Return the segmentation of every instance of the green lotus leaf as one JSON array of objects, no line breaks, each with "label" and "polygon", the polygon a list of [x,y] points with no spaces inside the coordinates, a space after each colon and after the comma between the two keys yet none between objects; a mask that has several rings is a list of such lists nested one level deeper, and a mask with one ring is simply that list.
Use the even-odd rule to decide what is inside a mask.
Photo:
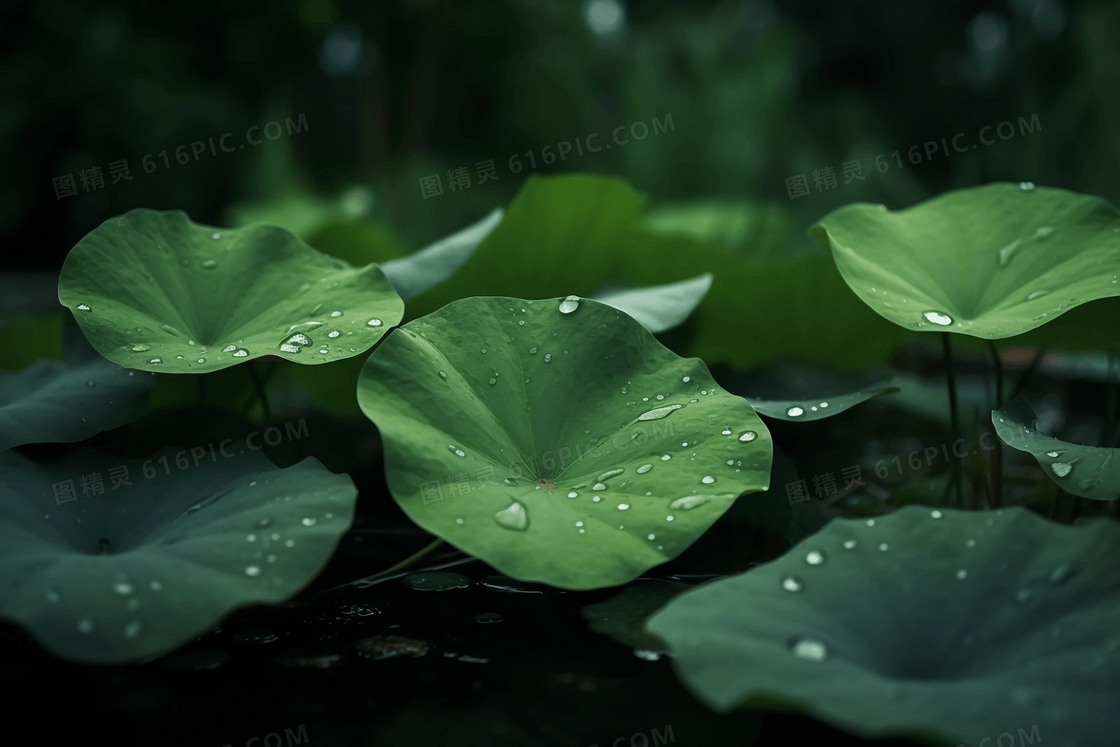
[{"label": "green lotus leaf", "polygon": [[804,364],[788,362],[732,377],[735,383],[726,382],[732,390],[743,394],[755,411],[765,416],[788,421],[813,421],[829,417],[845,411],[875,396],[897,392],[901,389],[894,385],[894,372],[879,370],[856,376]]},{"label": "green lotus leaf", "polygon": [[832,212],[811,228],[809,233],[831,252],[845,280],[856,294],[880,315],[907,329],[922,331],[950,331],[988,340],[1001,339],[1025,333],[1088,301],[1120,295],[1120,211],[1104,200],[1063,190],[1001,183],[950,192],[904,210],[889,211],[882,205],[855,203]]},{"label": "green lotus leaf", "polygon": [[450,277],[469,260],[475,249],[494,229],[501,221],[504,213],[500,208],[494,210],[483,219],[462,230],[407,256],[387,262],[382,268],[397,293],[406,301],[419,295]]},{"label": "green lotus leaf", "polygon": [[1067,492],[1090,499],[1112,501],[1120,499],[1120,449],[1089,446],[1070,443],[1041,433],[1031,427],[1035,422],[1034,412],[1021,399],[1011,402],[1002,409],[992,411],[992,422],[1000,439],[1013,448],[1034,456],[1049,478]]},{"label": "green lotus leaf", "polygon": [[20,371],[0,371],[0,451],[28,443],[73,443],[128,423],[143,413],[155,378],[152,374],[127,370],[101,357],[83,362],[65,362],[44,358]]},{"label": "green lotus leaf", "polygon": [[900,736],[975,745],[1037,724],[1043,740],[1073,747],[1108,744],[1120,728],[1120,666],[1117,612],[1120,607],[1120,526],[1102,519],[1077,528],[1053,524],[1020,507],[984,513],[909,506],[870,520],[836,520],[773,562],[683,593],[650,618],[645,629],[669,642],[679,676],[698,698],[720,713],[741,705],[793,707],[865,739]]},{"label": "green lotus leaf", "polygon": [[682,552],[743,493],[768,489],[772,449],[770,434],[746,402],[719,389],[701,360],[676,357],[635,320],[613,308],[591,300],[523,300],[505,297],[480,297],[460,300],[394,331],[368,359],[359,379],[358,404],[383,435],[389,491],[408,516],[421,527],[513,578],[573,589],[621,585]]},{"label": "green lotus leaf", "polygon": [[356,489],[348,476],[331,474],[313,457],[281,471],[259,453],[197,453],[167,448],[144,460],[120,460],[84,449],[50,465],[37,465],[11,451],[0,456],[0,616],[25,627],[43,646],[57,656],[85,663],[117,664],[165,653],[202,634],[239,606],[283,602],[311,581],[326,563],[353,517]]},{"label": "green lotus leaf", "polygon": [[107,221],[82,238],[65,259],[59,281],[59,301],[70,310],[96,351],[124,367],[170,373],[206,373],[270,355],[303,364],[321,364],[352,357],[372,347],[403,316],[403,303],[377,265],[356,269],[344,262],[316,251],[282,228],[263,225],[234,229],[220,229],[191,222],[184,212],[137,209]]},{"label": "green lotus leaf", "polygon": [[[868,308],[847,285],[827,253],[775,262],[746,261],[717,246],[682,234],[660,234],[640,227],[646,197],[621,179],[582,174],[528,178],[499,225],[481,242],[467,263],[453,277],[409,302],[406,319],[415,319],[459,299],[474,296],[510,296],[542,298],[572,294],[588,298],[608,281],[635,288],[673,283],[705,273],[713,274],[712,284],[690,320],[692,343],[685,351],[710,363],[722,362],[743,369],[791,358],[848,370],[861,370],[883,364],[906,333]],[[750,288],[750,298],[744,299],[744,288]]]},{"label": "green lotus leaf", "polygon": [[684,322],[700,303],[712,285],[713,273],[705,273],[694,278],[676,283],[634,289],[604,288],[592,295],[592,299],[623,311],[654,333],[659,333],[677,326]]},{"label": "green lotus leaf", "polygon": [[663,650],[663,644],[645,632],[643,626],[646,619],[673,598],[691,587],[687,584],[656,579],[647,579],[627,586],[619,593],[602,602],[583,607],[581,613],[592,631],[608,636],[617,642],[637,650],[658,651]]}]

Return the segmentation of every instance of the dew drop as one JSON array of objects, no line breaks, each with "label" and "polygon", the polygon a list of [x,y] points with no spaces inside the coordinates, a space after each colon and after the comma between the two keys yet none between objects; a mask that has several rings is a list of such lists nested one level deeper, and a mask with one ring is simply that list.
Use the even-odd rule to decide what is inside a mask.
[{"label": "dew drop", "polygon": [[626,510],[630,508],[629,504],[621,503],[622,504],[618,504],[618,509],[621,510]]},{"label": "dew drop", "polygon": [[787,415],[791,417],[796,417],[804,414],[803,408],[796,406],[790,407],[787,411]]},{"label": "dew drop", "polygon": [[817,662],[825,661],[828,657],[828,649],[824,643],[810,639],[800,638],[791,642],[790,648],[794,655],[805,660]]},{"label": "dew drop", "polygon": [[888,544],[884,542],[885,543],[880,543],[879,548],[880,551],[887,551],[889,548]]},{"label": "dew drop", "polygon": [[578,497],[578,492],[573,490],[568,493],[568,498],[573,498]]},{"label": "dew drop", "polygon": [[1072,471],[1072,465],[1068,463],[1058,462],[1053,462],[1050,466],[1055,475],[1059,477],[1065,477]]},{"label": "dew drop", "polygon": [[941,511],[936,509],[932,511],[931,510],[930,516],[933,518],[937,519],[942,518],[943,515]]},{"label": "dew drop", "polygon": [[644,474],[650,471],[653,465],[647,463],[637,468],[636,472],[640,474]]},{"label": "dew drop", "polygon": [[142,352],[150,350],[150,346],[143,344],[136,344],[132,346],[131,350],[135,352]]},{"label": "dew drop", "polygon": [[256,565],[250,565],[245,568],[245,575],[253,577],[261,575],[261,568]]},{"label": "dew drop", "polygon": [[1049,451],[1045,453],[1047,454],[1046,455],[1051,458],[1056,458],[1060,456],[1060,452],[1054,451]]},{"label": "dew drop", "polygon": [[207,259],[201,263],[201,267],[205,269],[213,269],[217,266],[217,262],[212,259]]},{"label": "dew drop", "polygon": [[741,442],[749,442],[754,440],[757,436],[756,432],[749,430],[739,436],[738,440]]},{"label": "dew drop", "polygon": [[663,461],[668,461],[671,459],[671,455],[667,454],[666,454],[661,457],[662,462]]},{"label": "dew drop", "polygon": [[1019,188],[1024,191],[1029,191],[1035,189],[1035,185],[1031,182],[1019,182]]},{"label": "dew drop", "polygon": [[383,324],[382,320],[377,318],[373,318],[367,322],[367,326],[374,327],[379,327]]},{"label": "dew drop", "polygon": [[494,516],[495,521],[500,525],[506,528],[520,531],[525,530],[528,526],[528,518],[524,506],[518,502],[514,502],[507,508],[501,511],[497,512]]},{"label": "dew drop", "polygon": [[248,350],[243,348],[237,350],[233,353],[233,357],[246,357],[250,354]]},{"label": "dew drop", "polygon": [[666,417],[674,411],[683,407],[683,405],[676,404],[654,409],[644,413],[638,417],[638,421],[647,421],[660,419]]},{"label": "dew drop", "polygon": [[119,595],[125,596],[130,595],[133,591],[133,587],[129,584],[124,582],[120,582],[115,584],[113,588],[115,592]]},{"label": "dew drop", "polygon": [[964,580],[967,576],[967,571],[964,569],[960,569],[955,573],[957,580]]},{"label": "dew drop", "polygon": [[551,354],[547,354],[544,356],[544,360],[546,363],[551,361]]},{"label": "dew drop", "polygon": [[578,307],[579,301],[579,297],[574,295],[568,295],[565,300],[560,303],[559,307],[559,311],[564,314],[569,314],[575,311]]},{"label": "dew drop", "polygon": [[711,484],[717,481],[715,478],[709,475],[702,478],[701,482],[705,484]]},{"label": "dew drop", "polygon": [[151,364],[162,364],[163,360],[159,357],[157,357],[152,359],[148,362]]},{"label": "dew drop", "polygon": [[83,311],[91,311],[91,307],[87,304],[83,303],[77,306],[77,309]]},{"label": "dew drop", "polygon": [[77,626],[78,631],[83,634],[88,634],[92,633],[96,626],[96,624],[92,618],[88,616],[85,616],[78,621]]},{"label": "dew drop", "polygon": [[951,317],[936,311],[928,311],[923,313],[923,317],[930,322],[942,326],[949,326],[953,321]]},{"label": "dew drop", "polygon": [[844,549],[848,549],[849,550],[854,548],[857,544],[855,540],[846,540],[843,544]]},{"label": "dew drop", "polygon": [[1032,293],[1027,296],[1027,301],[1034,300],[1049,294],[1050,292],[1046,290],[1041,290]]},{"label": "dew drop", "polygon": [[805,562],[810,565],[816,566],[825,563],[826,557],[822,551],[813,550],[806,555]]},{"label": "dew drop", "polygon": [[791,592],[800,592],[803,588],[803,583],[797,576],[788,576],[782,579],[781,584],[782,588]]},{"label": "dew drop", "polygon": [[310,517],[302,519],[301,524],[308,527],[315,525],[317,520],[313,517]]},{"label": "dew drop", "polygon": [[231,344],[223,348],[223,352],[231,352],[237,350],[236,345],[232,344]]}]

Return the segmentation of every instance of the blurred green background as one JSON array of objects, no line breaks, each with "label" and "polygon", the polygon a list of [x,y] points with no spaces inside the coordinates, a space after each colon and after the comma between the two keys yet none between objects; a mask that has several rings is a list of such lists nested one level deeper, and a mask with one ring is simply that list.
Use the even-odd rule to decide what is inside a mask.
[{"label": "blurred green background", "polygon": [[[849,201],[871,201],[901,208],[948,189],[998,181],[1030,181],[1120,200],[1113,172],[1120,146],[1120,3],[1063,4],[1059,0],[858,2],[667,1],[411,0],[370,3],[318,0],[225,4],[170,2],[83,3],[45,0],[4,7],[0,141],[5,169],[0,205],[1,267],[56,268],[76,241],[104,220],[136,207],[185,210],[195,221],[222,226],[267,219],[307,236],[329,219],[374,221],[365,228],[382,233],[389,255],[414,250],[508,203],[529,175],[588,172],[621,176],[650,196],[659,220],[674,221],[674,211],[704,200],[704,231],[738,251],[768,255],[814,251],[804,231],[818,218]],[[420,179],[437,174],[443,194],[424,195]],[[804,174],[808,193],[792,198],[787,180]],[[478,163],[493,160],[495,177],[480,184]],[[842,164],[857,160],[864,178],[846,177]],[[449,172],[462,167],[466,182],[453,189]],[[125,160],[131,180],[111,174]],[[574,148],[549,164],[563,141]]]}]

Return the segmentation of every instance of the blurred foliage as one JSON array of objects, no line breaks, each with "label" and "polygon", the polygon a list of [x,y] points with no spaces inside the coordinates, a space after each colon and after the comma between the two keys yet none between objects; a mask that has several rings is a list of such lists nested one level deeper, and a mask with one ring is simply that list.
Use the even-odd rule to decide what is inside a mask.
[{"label": "blurred foliage", "polygon": [[[806,227],[837,206],[860,200],[902,207],[946,190],[1005,180],[1060,186],[1120,201],[1112,172],[1120,144],[1118,48],[1120,5],[1103,0],[1066,6],[1058,0],[971,2],[774,3],[770,0],[588,2],[401,0],[389,3],[319,0],[242,4],[117,2],[99,7],[70,0],[46,0],[0,9],[7,60],[1,66],[0,141],[8,176],[0,190],[0,224],[6,239],[3,266],[56,267],[75,241],[104,220],[136,207],[185,209],[195,221],[216,224],[276,221],[306,236],[327,220],[362,217],[392,228],[405,248],[416,249],[509,202],[528,176],[583,171],[623,177],[655,200],[712,212],[698,229],[740,251],[765,255],[806,252]],[[1041,129],[997,140],[994,127],[1037,115]],[[259,137],[269,122],[300,121],[307,127],[271,140]],[[72,173],[79,194],[56,200],[52,178]],[[805,174],[810,194],[790,200],[785,179]],[[101,167],[106,186],[83,188],[79,171]],[[424,198],[418,179],[439,174],[444,193]],[[111,183],[109,163],[127,159],[132,179]],[[465,167],[471,186],[451,190],[447,171]],[[497,178],[479,184],[475,164],[490,160]],[[842,162],[861,159],[863,180],[843,175]],[[979,130],[990,125],[993,144],[976,147]],[[942,147],[963,132],[965,153]],[[627,143],[606,147],[621,124]],[[815,181],[833,168],[836,187]],[[582,146],[544,163],[578,139]],[[597,132],[598,153],[583,148]]]}]

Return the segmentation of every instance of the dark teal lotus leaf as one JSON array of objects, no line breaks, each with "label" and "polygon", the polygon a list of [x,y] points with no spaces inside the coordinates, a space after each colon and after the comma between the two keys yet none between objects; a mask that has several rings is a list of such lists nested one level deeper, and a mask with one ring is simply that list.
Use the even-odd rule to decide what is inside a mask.
[{"label": "dark teal lotus leaf", "polygon": [[1100,519],[1079,528],[1053,524],[1020,507],[992,512],[970,512],[909,506],[873,520],[835,520],[775,561],[681,594],[649,620],[645,629],[669,642],[680,678],[701,700],[720,713],[742,705],[793,707],[866,739],[900,736],[971,745],[994,744],[1001,734],[1031,733],[1037,724],[1043,744],[1088,747],[1113,743],[1120,723],[1120,525]]},{"label": "dark teal lotus leaf", "polygon": [[220,229],[191,222],[184,212],[137,209],[105,222],[82,239],[65,258],[59,281],[59,301],[70,310],[93,347],[109,360],[129,368],[170,373],[206,373],[271,355],[301,364],[321,364],[352,357],[367,350],[403,317],[403,303],[377,264],[358,269],[316,250],[277,226],[258,225],[235,229]]},{"label": "dark teal lotus leaf", "polygon": [[691,314],[700,303],[711,286],[713,273],[706,273],[692,279],[670,284],[632,289],[602,289],[590,297],[595,300],[623,311],[654,333],[659,333],[679,325]]},{"label": "dark teal lotus leaf", "polygon": [[825,369],[807,364],[788,362],[736,376],[730,388],[743,395],[757,412],[768,417],[791,421],[810,421],[823,419],[845,411],[877,395],[898,392],[900,387],[894,385],[894,372],[881,370],[855,375]]},{"label": "dark teal lotus leaf", "polygon": [[855,203],[828,214],[809,231],[831,253],[850,288],[876,312],[904,328],[920,331],[949,331],[989,340],[1011,337],[1027,332],[1086,302],[1120,295],[1120,211],[1103,199],[1057,189],[1003,183],[952,191],[905,210],[889,211],[882,205]]},{"label": "dark teal lotus leaf", "polygon": [[49,466],[37,465],[14,452],[0,453],[0,616],[25,627],[43,646],[57,656],[85,663],[118,664],[166,653],[202,634],[239,606],[281,603],[309,583],[326,563],[353,517],[356,489],[347,475],[333,475],[312,457],[282,471],[260,454],[197,453],[172,449],[159,451],[146,460],[120,460],[85,449]]},{"label": "dark teal lotus leaf", "polygon": [[646,633],[643,626],[646,619],[673,598],[691,587],[687,584],[655,579],[639,580],[626,587],[618,594],[602,602],[585,606],[580,612],[593,631],[608,636],[617,642],[639,651],[659,651],[663,649],[663,643]]},{"label": "dark teal lotus leaf", "polygon": [[0,371],[0,451],[28,443],[68,443],[81,441],[103,431],[127,424],[143,413],[155,378],[153,374],[126,370],[102,357],[82,362],[66,362],[44,358],[19,371]]},{"label": "dark teal lotus leaf", "polygon": [[574,589],[621,585],[686,550],[741,494],[768,489],[772,448],[769,432],[745,401],[718,388],[701,360],[678,358],[633,319],[614,308],[589,300],[478,297],[459,300],[392,333],[367,360],[358,384],[358,404],[383,434],[388,487],[400,507],[421,527],[513,578]]},{"label": "dark teal lotus leaf", "polygon": [[450,236],[405,257],[387,262],[381,267],[396,291],[406,302],[449,278],[470,259],[477,245],[489,235],[501,221],[504,213],[500,208],[494,210],[485,218]]},{"label": "dark teal lotus leaf", "polygon": [[1034,456],[1049,478],[1067,492],[1090,499],[1112,501],[1120,499],[1120,449],[1098,447],[1074,444],[1043,434],[1030,426],[1035,425],[1034,412],[1021,400],[1015,400],[999,410],[992,411],[992,422],[1000,439],[1012,447]]}]

